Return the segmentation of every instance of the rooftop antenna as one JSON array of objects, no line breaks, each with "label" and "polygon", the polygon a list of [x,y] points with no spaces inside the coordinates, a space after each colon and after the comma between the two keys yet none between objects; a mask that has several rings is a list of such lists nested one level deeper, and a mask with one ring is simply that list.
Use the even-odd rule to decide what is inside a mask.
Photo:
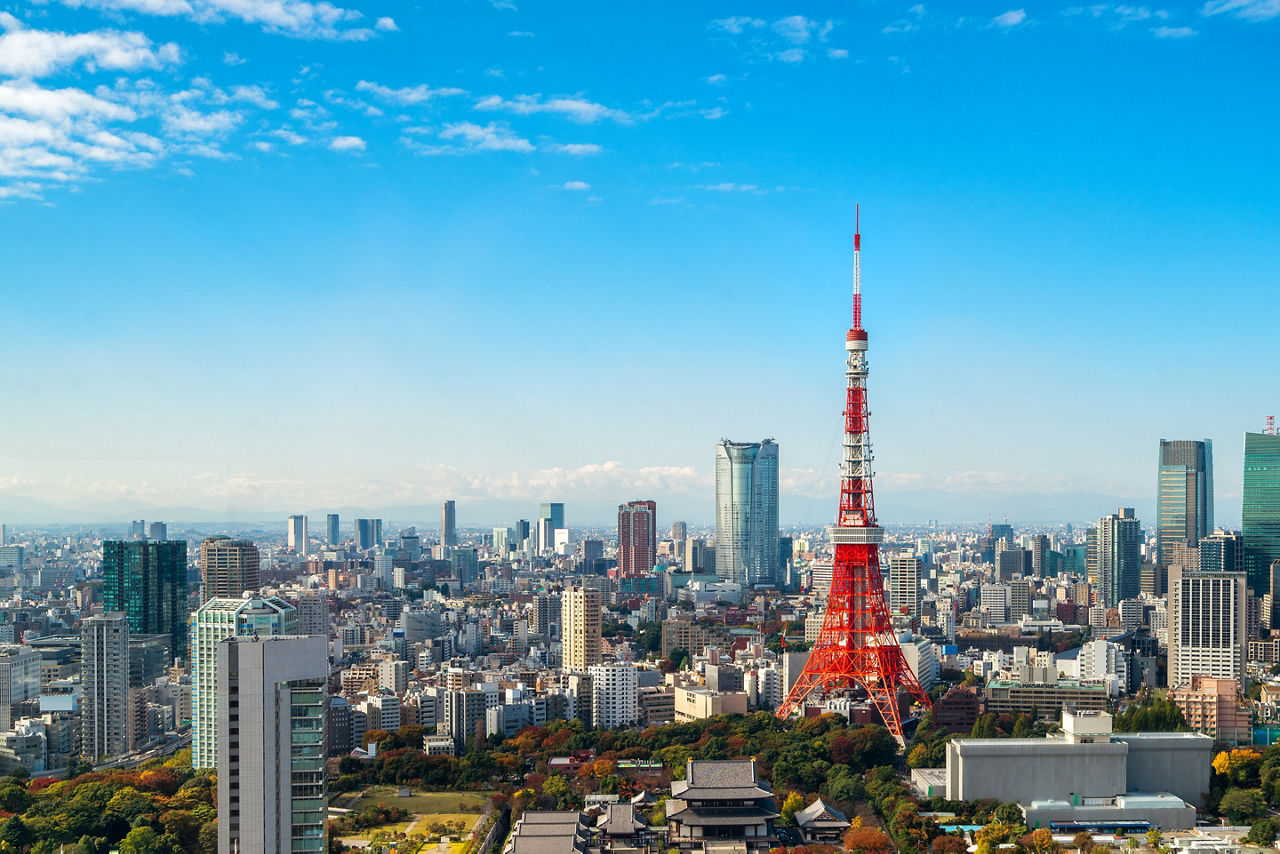
[{"label": "rooftop antenna", "polygon": [[1266,425],[1264,433],[1268,435],[1275,435],[1275,415],[1268,415],[1266,418]]}]

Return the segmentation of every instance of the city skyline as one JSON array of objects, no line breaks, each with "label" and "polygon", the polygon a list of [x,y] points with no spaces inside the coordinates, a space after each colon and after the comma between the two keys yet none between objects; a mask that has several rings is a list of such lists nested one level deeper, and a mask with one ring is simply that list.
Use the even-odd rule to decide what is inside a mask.
[{"label": "city skyline", "polygon": [[[448,5],[429,12],[360,2],[333,19],[248,14],[212,0],[153,16],[128,3],[51,3],[3,15],[0,109],[15,134],[0,139],[0,220],[11,237],[6,312],[15,359],[0,365],[0,380],[16,399],[0,485],[0,517],[25,522],[128,516],[128,507],[190,508],[221,518],[266,518],[286,509],[428,507],[443,500],[536,503],[551,493],[603,520],[617,502],[642,493],[690,519],[711,519],[713,475],[705,449],[719,435],[772,435],[787,449],[780,477],[783,521],[829,520],[837,475],[825,410],[839,380],[828,341],[844,326],[854,203],[864,201],[868,300],[878,344],[877,445],[884,521],[981,520],[1041,504],[1034,520],[1085,519],[1123,505],[1154,521],[1151,449],[1161,437],[1210,437],[1216,446],[1216,520],[1239,525],[1241,433],[1262,428],[1268,375],[1252,355],[1280,298],[1269,283],[1280,256],[1268,141],[1280,122],[1267,74],[1276,11],[1266,3],[1215,3],[1136,12],[1128,7],[947,9],[878,3],[856,10],[816,2],[792,15],[727,15],[673,8],[658,28],[636,12],[586,13]],[[390,406],[298,425],[335,388],[414,389]],[[1212,408],[1161,387],[1171,341],[1197,340],[1210,358],[1182,361],[1183,384],[1215,390]],[[517,359],[557,365],[558,383],[514,416]],[[258,403],[236,419],[206,419],[193,403],[212,388]],[[625,373],[631,401],[681,400],[676,430],[670,406],[601,406],[598,397]],[[218,344],[192,345],[188,321],[198,317]],[[1140,381],[1102,388],[1118,364]],[[743,395],[726,370],[772,395]],[[117,150],[81,146],[88,127]],[[148,392],[121,407],[131,377]],[[1210,295],[1206,311],[1172,312]]]}]

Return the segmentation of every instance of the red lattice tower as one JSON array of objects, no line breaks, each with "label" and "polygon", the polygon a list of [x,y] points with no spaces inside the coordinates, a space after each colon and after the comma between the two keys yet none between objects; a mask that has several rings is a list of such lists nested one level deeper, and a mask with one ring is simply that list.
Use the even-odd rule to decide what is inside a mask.
[{"label": "red lattice tower", "polygon": [[907,663],[891,625],[880,571],[879,548],[884,533],[875,520],[866,392],[868,335],[862,328],[860,276],[860,229],[855,229],[852,325],[846,337],[847,382],[840,505],[837,522],[829,531],[835,550],[832,585],[821,631],[803,670],[777,713],[783,719],[800,710],[811,693],[852,693],[859,689],[873,702],[891,733],[902,743],[903,739],[899,692],[906,691],[927,709],[931,702]]}]

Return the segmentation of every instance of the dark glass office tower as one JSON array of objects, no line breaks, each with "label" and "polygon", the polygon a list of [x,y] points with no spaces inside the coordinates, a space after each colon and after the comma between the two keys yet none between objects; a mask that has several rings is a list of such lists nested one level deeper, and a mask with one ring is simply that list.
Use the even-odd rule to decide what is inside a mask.
[{"label": "dark glass office tower", "polygon": [[1271,562],[1280,558],[1280,434],[1246,433],[1244,447],[1242,516],[1243,529],[1244,565],[1250,589],[1258,596],[1268,592],[1269,570]]},{"label": "dark glass office tower", "polygon": [[187,615],[188,597],[187,568],[187,545],[185,541],[164,540],[160,541],[103,541],[104,612],[123,611],[128,621],[130,634],[164,634],[172,639],[172,650],[175,657],[186,658],[188,645]]},{"label": "dark glass office tower", "polygon": [[1157,491],[1156,558],[1157,562],[1167,562],[1174,557],[1175,546],[1192,548],[1214,531],[1213,510],[1214,506],[1212,460],[1212,444],[1210,440],[1162,440],[1160,441]]}]

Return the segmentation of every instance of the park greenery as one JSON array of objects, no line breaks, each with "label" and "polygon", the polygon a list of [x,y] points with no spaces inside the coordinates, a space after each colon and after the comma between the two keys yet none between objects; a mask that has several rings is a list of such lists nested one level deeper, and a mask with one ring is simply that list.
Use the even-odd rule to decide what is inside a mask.
[{"label": "park greenery", "polygon": [[215,854],[217,847],[214,775],[191,769],[189,749],[167,760],[156,760],[134,770],[90,771],[72,774],[69,779],[28,778],[24,775],[0,778],[0,852],[30,852],[34,854],[103,854],[116,849],[122,854]]}]

